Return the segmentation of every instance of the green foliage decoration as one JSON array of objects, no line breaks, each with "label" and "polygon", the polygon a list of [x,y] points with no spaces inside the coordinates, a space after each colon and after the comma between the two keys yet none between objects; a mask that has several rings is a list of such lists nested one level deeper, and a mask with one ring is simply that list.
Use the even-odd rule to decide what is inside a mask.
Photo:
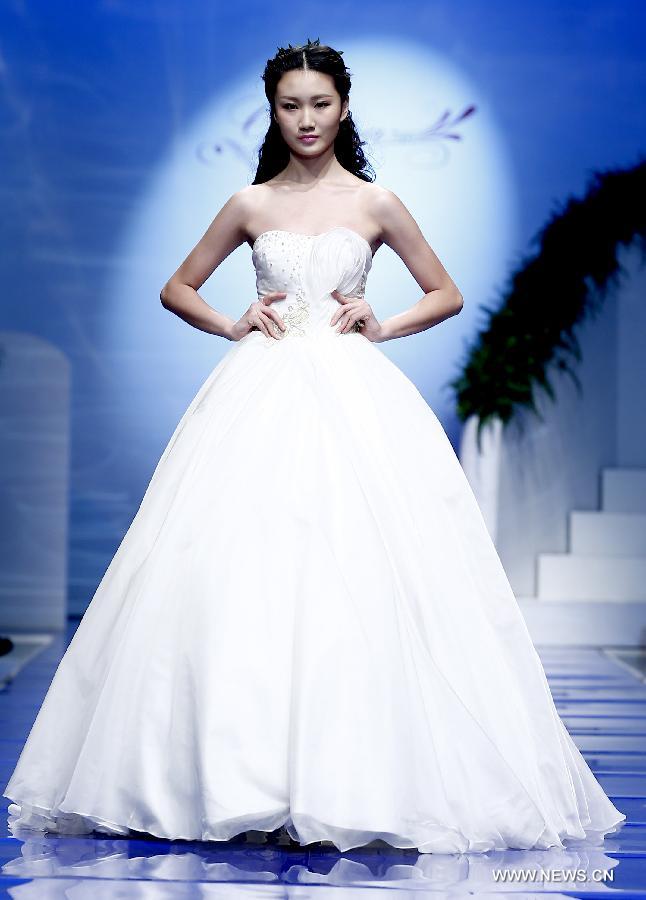
[{"label": "green foliage decoration", "polygon": [[529,409],[543,421],[536,405],[536,391],[542,389],[555,402],[556,394],[549,377],[554,370],[568,373],[581,394],[581,384],[575,370],[575,362],[581,362],[581,348],[576,335],[583,321],[596,316],[611,291],[619,285],[625,272],[618,259],[619,246],[637,244],[643,262],[646,257],[646,159],[641,159],[636,166],[593,173],[583,199],[569,197],[531,241],[539,246],[534,255],[525,257],[511,276],[495,307],[482,306],[486,321],[469,350],[460,375],[448,384],[455,390],[458,416],[462,421],[473,415],[478,416],[477,445],[481,450],[481,432],[488,421],[498,417],[505,427],[522,408]]}]

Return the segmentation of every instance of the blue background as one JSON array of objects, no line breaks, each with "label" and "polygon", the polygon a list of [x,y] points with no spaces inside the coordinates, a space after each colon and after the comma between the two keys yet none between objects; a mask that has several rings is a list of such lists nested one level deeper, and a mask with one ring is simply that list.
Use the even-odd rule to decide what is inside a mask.
[{"label": "blue background", "polygon": [[[180,415],[229,343],[205,334],[191,338],[210,349],[174,378],[172,365],[162,371],[157,364],[149,395],[149,418],[142,422],[115,370],[119,358],[107,352],[106,334],[116,313],[107,288],[124,265],[124,237],[158,167],[200,113],[251,69],[259,76],[277,46],[317,38],[340,49],[355,40],[403,39],[447,58],[483,95],[504,137],[515,192],[510,267],[528,252],[533,235],[570,194],[582,195],[592,170],[633,165],[644,147],[644,3],[599,1],[559,3],[374,2],[368,6],[309,2],[269,4],[86,2],[80,5],[49,1],[2,7],[0,11],[1,120],[0,127],[2,329],[31,332],[56,344],[72,361],[72,410],[70,611],[83,611],[139,504],[149,477]],[[460,429],[447,388],[424,374],[424,336],[410,341],[414,359],[399,346],[383,347],[415,381],[436,411],[457,451]],[[201,215],[180,222],[181,243],[163,265],[169,277],[210,222]],[[160,280],[156,271],[138,300],[153,324],[162,317],[177,334],[188,327],[159,306]],[[149,377],[151,348],[136,338],[133,362]],[[459,369],[453,346],[441,361],[447,382]],[[120,308],[116,340],[128,346],[128,322]],[[464,263],[454,262],[449,270],[461,286]],[[468,296],[471,305],[490,304],[494,296]],[[469,216],[468,201],[461,197],[456,216]],[[251,181],[250,176],[228,186],[228,195]],[[416,185],[401,197],[413,209]],[[439,336],[432,345],[436,358],[444,346]],[[248,280],[241,315],[250,301]],[[471,334],[475,332],[475,319],[465,317]],[[414,290],[401,309],[420,297]],[[496,209],[491,208],[491,227],[496,228]]]}]

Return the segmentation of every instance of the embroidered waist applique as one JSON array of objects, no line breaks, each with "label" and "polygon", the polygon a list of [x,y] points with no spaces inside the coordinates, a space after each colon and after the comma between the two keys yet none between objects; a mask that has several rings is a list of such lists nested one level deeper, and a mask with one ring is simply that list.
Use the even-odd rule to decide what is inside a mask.
[{"label": "embroidered waist applique", "polygon": [[310,314],[310,304],[303,296],[299,288],[297,292],[295,302],[288,304],[287,308],[281,315],[286,327],[284,332],[277,323],[272,322],[272,327],[275,334],[279,337],[283,337],[288,334],[305,335],[304,324],[309,320]]}]

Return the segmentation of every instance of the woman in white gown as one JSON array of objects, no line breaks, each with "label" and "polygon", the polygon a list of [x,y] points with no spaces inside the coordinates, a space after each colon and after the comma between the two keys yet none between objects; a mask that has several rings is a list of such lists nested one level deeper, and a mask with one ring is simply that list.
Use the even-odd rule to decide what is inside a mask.
[{"label": "woman in white gown", "polygon": [[[398,197],[372,183],[348,106],[350,77],[338,52],[310,41],[270,59],[263,77],[272,115],[255,182],[232,196],[161,294],[164,305],[192,325],[235,342],[189,404],[158,463],[143,500],[61,661],[7,787],[10,827],[60,832],[146,833],[172,839],[225,840],[247,831],[284,829],[297,842],[330,841],[342,851],[380,839],[393,846],[441,853],[561,847],[569,841],[600,841],[624,820],[593,775],[558,717],[544,672],[474,496],[443,428],[414,385],[375,344],[426,329],[460,311],[461,295]],[[379,323],[362,295],[375,250],[383,242],[396,250],[426,294],[412,309]],[[243,240],[252,242],[258,297],[237,323],[208,306],[196,292],[217,266]]]}]

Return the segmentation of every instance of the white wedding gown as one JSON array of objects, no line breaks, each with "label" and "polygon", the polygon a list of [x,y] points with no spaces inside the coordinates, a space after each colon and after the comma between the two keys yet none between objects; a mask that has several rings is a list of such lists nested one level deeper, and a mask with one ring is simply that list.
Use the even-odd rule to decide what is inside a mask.
[{"label": "white wedding gown", "polygon": [[557,714],[541,663],[463,470],[439,421],[408,377],[362,332],[339,334],[329,322],[339,305],[329,292],[361,296],[373,258],[366,240],[341,225],[316,236],[275,229],[261,234],[252,248],[259,295],[285,289],[288,297],[273,304],[289,327],[278,341],[254,329],[227,351],[189,405],[158,462],[143,501],[63,656],[7,787],[10,827],[69,833],[142,831],[168,839],[226,840],[247,830],[285,829],[297,842],[331,841],[342,851],[380,838],[393,846],[440,853],[560,847],[567,841],[600,841],[624,820],[593,775]]}]

